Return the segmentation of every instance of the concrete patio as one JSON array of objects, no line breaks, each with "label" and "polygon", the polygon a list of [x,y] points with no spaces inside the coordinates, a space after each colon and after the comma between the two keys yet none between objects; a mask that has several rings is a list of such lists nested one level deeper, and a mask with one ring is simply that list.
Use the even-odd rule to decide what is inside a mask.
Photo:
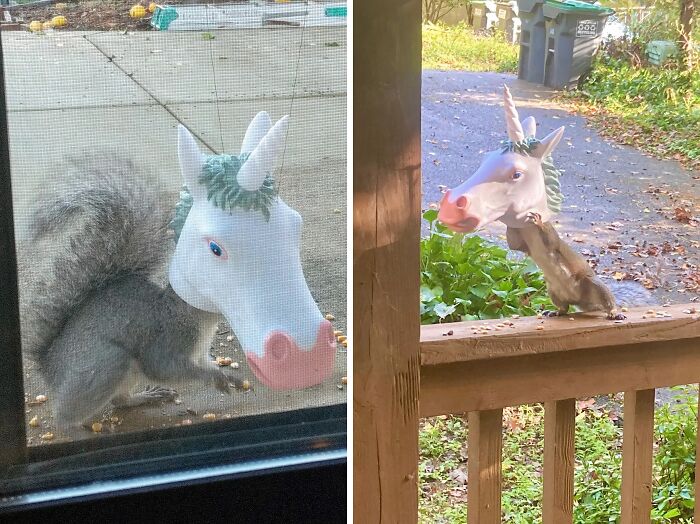
[{"label": "concrete patio", "polygon": [[[260,109],[268,111],[274,119],[290,113],[291,121],[282,167],[278,177],[282,198],[303,216],[302,261],[309,286],[322,311],[333,313],[335,329],[346,330],[346,29],[341,27],[214,31],[206,39],[201,32],[83,33],[59,32],[43,35],[15,32],[2,33],[6,78],[15,223],[20,243],[26,236],[26,228],[36,193],[44,187],[59,189],[66,175],[60,166],[66,157],[91,152],[115,152],[133,160],[142,170],[156,176],[161,191],[175,202],[181,183],[177,157],[176,127],[181,122],[202,140],[202,149],[237,153],[247,124]],[[235,376],[249,380],[254,388],[246,393],[236,391],[229,397],[195,385],[181,393],[182,404],[169,404],[119,413],[120,424],[106,429],[121,431],[172,425],[189,418],[196,423],[206,411],[220,418],[345,402],[346,394],[340,379],[346,375],[346,353],[340,345],[333,378],[322,385],[297,392],[274,392],[257,383],[248,369],[236,341],[228,341],[225,325],[213,343],[212,355],[229,356],[242,364]],[[50,396],[46,404],[28,406],[28,420],[37,414],[41,426],[29,429],[30,444],[40,443],[39,435],[52,430],[58,439],[87,437],[91,434],[66,435],[56,431],[50,413],[51,397],[32,368],[26,367],[25,385],[28,401],[41,393]]]}]

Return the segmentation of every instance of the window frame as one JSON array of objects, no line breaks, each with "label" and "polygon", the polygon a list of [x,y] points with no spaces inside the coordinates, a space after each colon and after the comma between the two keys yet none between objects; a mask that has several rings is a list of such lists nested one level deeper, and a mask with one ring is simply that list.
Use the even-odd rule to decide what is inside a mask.
[{"label": "window frame", "polygon": [[[0,353],[4,356],[0,371],[0,514],[5,518],[37,516],[47,513],[53,521],[64,509],[73,520],[77,514],[94,515],[108,507],[127,508],[126,514],[140,515],[146,501],[158,499],[168,502],[167,510],[177,517],[179,508],[185,507],[190,493],[199,491],[204,502],[208,496],[202,489],[209,489],[217,508],[230,508],[237,520],[246,514],[254,521],[263,518],[270,522],[301,514],[307,522],[339,522],[346,512],[347,446],[347,403],[236,418],[193,425],[109,435],[69,443],[27,446],[19,309],[19,298],[12,195],[3,48],[0,38],[0,305]],[[202,501],[203,512],[212,510]],[[187,522],[197,521],[199,516],[193,515]]]}]

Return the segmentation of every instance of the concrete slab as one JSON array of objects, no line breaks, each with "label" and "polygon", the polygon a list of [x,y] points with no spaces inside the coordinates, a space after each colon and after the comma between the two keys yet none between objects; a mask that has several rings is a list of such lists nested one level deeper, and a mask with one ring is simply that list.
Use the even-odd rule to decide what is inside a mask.
[{"label": "concrete slab", "polygon": [[122,34],[116,33],[102,33],[88,37],[91,42],[109,56],[114,56],[114,61],[160,101],[165,104],[218,100],[222,102],[246,99],[272,100],[282,98],[346,93],[346,59],[347,53],[345,28],[280,28],[259,30],[210,31],[215,39],[205,40],[200,33],[151,32]]},{"label": "concrete slab", "polygon": [[9,111],[88,107],[127,106],[153,103],[152,99],[104,57],[95,52],[94,46],[79,34],[58,32],[42,35],[23,32],[4,32],[0,35],[2,41],[6,83],[7,104]]}]

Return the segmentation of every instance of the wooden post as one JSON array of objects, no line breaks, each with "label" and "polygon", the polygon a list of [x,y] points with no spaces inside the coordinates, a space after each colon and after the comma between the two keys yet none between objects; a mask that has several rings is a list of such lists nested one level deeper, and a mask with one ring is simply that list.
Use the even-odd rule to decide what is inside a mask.
[{"label": "wooden post", "polygon": [[545,402],[545,429],[544,446],[545,444],[543,475],[543,524],[571,524],[573,520],[574,472],[575,409],[575,399],[567,399],[559,401]]},{"label": "wooden post", "polygon": [[655,389],[647,389],[636,391],[627,391],[624,395],[624,417],[623,448],[621,518],[621,524],[641,524],[650,523],[651,506],[654,407]]},{"label": "wooden post", "polygon": [[353,329],[354,373],[353,379],[354,491],[354,520],[359,523],[416,523],[418,516],[418,492],[417,485],[418,443],[419,337],[419,248],[421,192],[420,170],[421,0],[361,0],[354,3],[353,88],[353,240],[354,244]]},{"label": "wooden post", "polygon": [[468,507],[467,519],[469,524],[501,524],[502,456],[502,409],[470,412],[468,416]]}]

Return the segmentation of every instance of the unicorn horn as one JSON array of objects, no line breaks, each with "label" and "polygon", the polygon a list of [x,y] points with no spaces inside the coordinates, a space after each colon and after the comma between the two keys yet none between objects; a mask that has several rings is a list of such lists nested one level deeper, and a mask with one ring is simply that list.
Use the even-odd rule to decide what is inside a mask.
[{"label": "unicorn horn", "polygon": [[511,141],[516,142],[520,142],[524,140],[525,136],[515,105],[508,87],[504,84],[504,101],[505,117],[508,135]]}]

